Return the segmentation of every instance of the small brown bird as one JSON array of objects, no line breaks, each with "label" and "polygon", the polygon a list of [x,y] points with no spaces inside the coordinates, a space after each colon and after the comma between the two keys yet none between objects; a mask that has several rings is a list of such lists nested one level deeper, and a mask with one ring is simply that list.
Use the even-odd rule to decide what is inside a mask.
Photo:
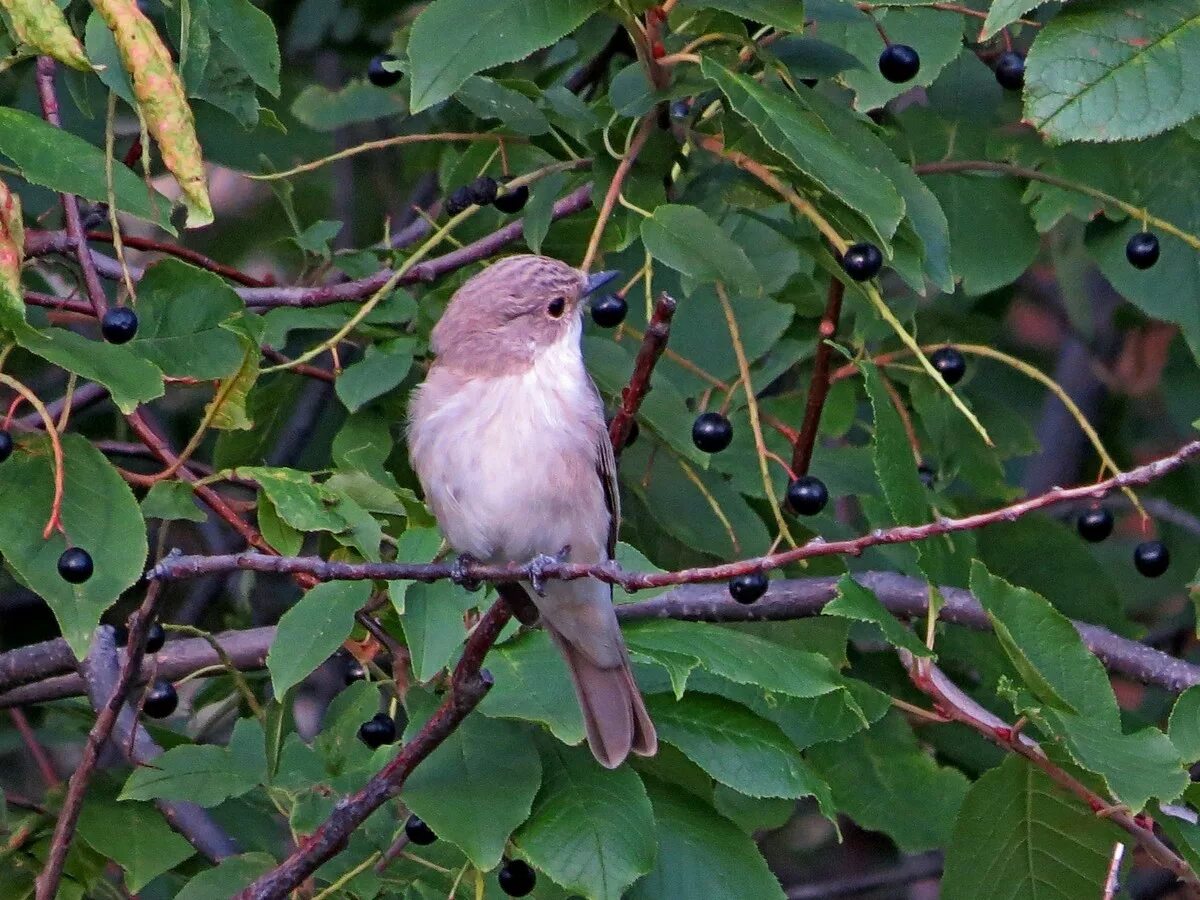
[{"label": "small brown bird", "polygon": [[[613,557],[619,520],[619,503],[614,459],[600,398],[585,368],[580,344],[584,298],[617,273],[586,275],[558,260],[521,254],[501,260],[469,280],[456,292],[431,336],[435,360],[410,404],[408,434],[411,461],[445,536],[458,553],[488,563],[521,562],[564,554],[572,562],[601,562]],[[615,769],[631,752],[652,756],[657,750],[656,734],[632,674],[613,606],[611,586],[593,579],[547,582],[542,595],[530,592],[547,629],[567,663],[582,712],[591,751],[604,766]]]}]

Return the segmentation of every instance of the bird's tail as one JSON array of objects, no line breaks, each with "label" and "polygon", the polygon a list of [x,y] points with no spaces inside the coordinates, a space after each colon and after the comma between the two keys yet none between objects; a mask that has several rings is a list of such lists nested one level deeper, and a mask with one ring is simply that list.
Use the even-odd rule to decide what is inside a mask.
[{"label": "bird's tail", "polygon": [[657,736],[632,673],[627,653],[622,648],[621,661],[617,667],[607,668],[599,666],[553,627],[547,624],[548,630],[566,662],[583,716],[589,745],[596,759],[604,766],[611,769],[620,766],[631,751],[641,756],[653,756],[657,750]]}]

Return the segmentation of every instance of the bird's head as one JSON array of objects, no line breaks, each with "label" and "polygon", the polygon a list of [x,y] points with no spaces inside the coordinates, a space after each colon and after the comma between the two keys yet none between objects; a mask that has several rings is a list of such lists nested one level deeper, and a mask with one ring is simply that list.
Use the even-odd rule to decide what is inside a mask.
[{"label": "bird's head", "polygon": [[586,296],[611,281],[618,273],[604,272],[588,275],[559,260],[537,255],[520,255],[504,258],[472,277],[456,291],[432,334],[432,346],[440,364],[468,372],[493,375],[517,373],[528,368],[542,351],[564,340],[578,340],[581,324],[581,314]]}]

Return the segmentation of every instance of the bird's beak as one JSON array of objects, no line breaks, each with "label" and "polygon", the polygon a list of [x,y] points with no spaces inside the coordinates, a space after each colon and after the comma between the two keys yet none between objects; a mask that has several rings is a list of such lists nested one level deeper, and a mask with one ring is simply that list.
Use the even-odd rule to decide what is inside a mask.
[{"label": "bird's beak", "polygon": [[617,270],[609,270],[605,271],[593,273],[584,276],[583,296],[587,296],[592,294],[604,287],[617,278],[621,273]]}]

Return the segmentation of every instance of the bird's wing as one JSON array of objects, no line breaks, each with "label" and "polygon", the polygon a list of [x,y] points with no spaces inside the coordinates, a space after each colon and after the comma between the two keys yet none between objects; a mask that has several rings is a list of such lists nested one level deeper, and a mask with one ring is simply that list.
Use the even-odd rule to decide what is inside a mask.
[{"label": "bird's wing", "polygon": [[615,550],[620,521],[620,502],[615,457],[607,429],[601,429],[598,434],[598,446],[596,470],[601,482],[607,508],[610,514],[610,519],[607,543],[607,552],[610,559],[615,557]]}]

